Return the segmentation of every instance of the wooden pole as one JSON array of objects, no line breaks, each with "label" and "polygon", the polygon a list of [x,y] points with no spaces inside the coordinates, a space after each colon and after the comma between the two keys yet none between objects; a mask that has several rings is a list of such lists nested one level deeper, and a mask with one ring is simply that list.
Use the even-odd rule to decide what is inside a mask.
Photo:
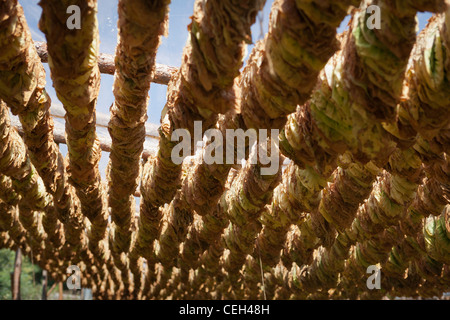
[{"label": "wooden pole", "polygon": [[63,300],[63,283],[61,282],[59,282],[59,300]]},{"label": "wooden pole", "polygon": [[[55,142],[58,143],[66,144],[66,140],[64,127],[60,128],[59,126],[55,125],[53,133]],[[104,135],[97,135],[100,143],[100,147],[102,151],[109,152],[111,151],[111,137]],[[147,142],[144,145],[144,149],[142,155],[143,158],[146,159],[152,156],[157,154],[157,149],[150,146],[146,146]],[[23,129],[22,125],[18,119],[12,118],[11,123],[18,131],[20,135],[23,135]],[[148,127],[152,125],[147,125]],[[153,137],[150,138],[154,139]]]},{"label": "wooden pole", "polygon": [[57,284],[57,282],[54,282],[50,289],[48,290],[47,294],[47,298],[48,298],[55,288]]},{"label": "wooden pole", "polygon": [[[167,85],[171,79],[173,74],[177,72],[177,68],[156,63],[155,66],[155,71],[153,77],[151,81],[158,84]],[[100,72],[107,74],[114,75],[115,71],[115,67],[114,56],[109,54],[104,54],[100,53],[98,57],[98,64]],[[34,42],[37,52],[40,57],[42,62],[47,63],[48,61],[48,57],[47,44],[44,42],[40,42],[36,41]]]},{"label": "wooden pole", "polygon": [[20,289],[20,281],[22,262],[22,255],[21,250],[19,247],[16,252],[15,259],[14,269],[12,279],[12,299],[15,300],[21,300]]},{"label": "wooden pole", "polygon": [[42,273],[43,277],[43,279],[42,298],[40,299],[44,300],[47,300],[47,291],[48,277],[46,269],[45,271],[44,269]]}]

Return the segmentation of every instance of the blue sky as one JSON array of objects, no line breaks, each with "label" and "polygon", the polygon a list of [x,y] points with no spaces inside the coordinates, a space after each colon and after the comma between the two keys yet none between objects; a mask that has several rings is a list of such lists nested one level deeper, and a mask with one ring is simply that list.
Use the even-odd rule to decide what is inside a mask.
[{"label": "blue sky", "polygon": [[[178,67],[181,62],[182,53],[188,34],[187,29],[193,10],[195,0],[173,0],[170,6],[169,25],[169,36],[163,39],[157,54],[156,62]],[[100,41],[100,52],[114,54],[117,41],[117,21],[118,17],[117,8],[118,0],[98,0],[98,14]],[[148,109],[148,122],[159,124],[161,111],[165,105],[166,97],[166,86],[152,83],[150,93],[150,99]],[[25,15],[34,40],[39,41],[45,41],[45,37],[38,28],[38,23],[41,13],[41,8],[38,4],[39,0],[19,0],[24,9]],[[112,91],[113,83],[113,76],[102,74],[100,92],[97,105],[97,111],[107,114],[114,99]],[[262,24],[264,33],[267,32],[270,8],[274,0],[267,0],[265,7],[252,29],[254,42],[262,37],[260,24]],[[50,72],[47,64],[44,64],[47,74],[47,89],[52,99],[53,104],[60,104],[51,83]],[[419,28],[422,29],[431,15],[429,13],[419,14]],[[103,178],[105,177],[104,172],[108,159],[108,154],[103,151],[100,168]],[[343,22],[338,31],[342,32],[348,24],[349,16]],[[60,145],[61,152],[66,156],[67,150],[65,145]],[[107,134],[106,129],[98,129],[100,134]],[[250,45],[247,52],[252,50]]]}]

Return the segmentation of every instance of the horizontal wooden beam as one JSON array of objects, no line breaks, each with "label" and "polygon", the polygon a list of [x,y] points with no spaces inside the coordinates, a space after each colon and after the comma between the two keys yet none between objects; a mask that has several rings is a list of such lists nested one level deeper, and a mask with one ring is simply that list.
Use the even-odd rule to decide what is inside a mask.
[{"label": "horizontal wooden beam", "polygon": [[[149,138],[159,140],[159,135],[158,131],[159,125],[151,123],[145,123],[146,137]],[[59,104],[53,103],[50,109],[50,114],[55,118],[64,119],[66,113],[63,107]],[[110,115],[99,112],[96,112],[96,126],[106,128],[108,128],[108,124],[110,120]]]},{"label": "horizontal wooden beam", "polygon": [[[167,85],[169,82],[172,76],[178,69],[174,67],[169,66],[156,63],[155,70],[152,82],[160,84]],[[99,68],[101,73],[113,75],[115,71],[115,67],[114,56],[110,54],[106,54],[100,53],[98,57],[98,62]],[[34,43],[40,58],[43,63],[48,63],[48,56],[47,45],[45,42],[41,42],[35,41]]]},{"label": "horizontal wooden beam", "polygon": [[[58,122],[55,122],[53,132],[55,142],[58,143],[66,144],[66,140],[65,131],[64,125]],[[112,145],[111,138],[107,135],[101,134],[97,134],[100,144],[101,151],[110,152],[111,150],[111,143]],[[147,140],[144,144],[144,149],[142,155],[143,158],[147,158],[156,154],[156,149],[150,142],[149,144]],[[23,128],[21,122],[15,117],[11,117],[11,123],[18,131],[20,135],[23,135]]]}]

